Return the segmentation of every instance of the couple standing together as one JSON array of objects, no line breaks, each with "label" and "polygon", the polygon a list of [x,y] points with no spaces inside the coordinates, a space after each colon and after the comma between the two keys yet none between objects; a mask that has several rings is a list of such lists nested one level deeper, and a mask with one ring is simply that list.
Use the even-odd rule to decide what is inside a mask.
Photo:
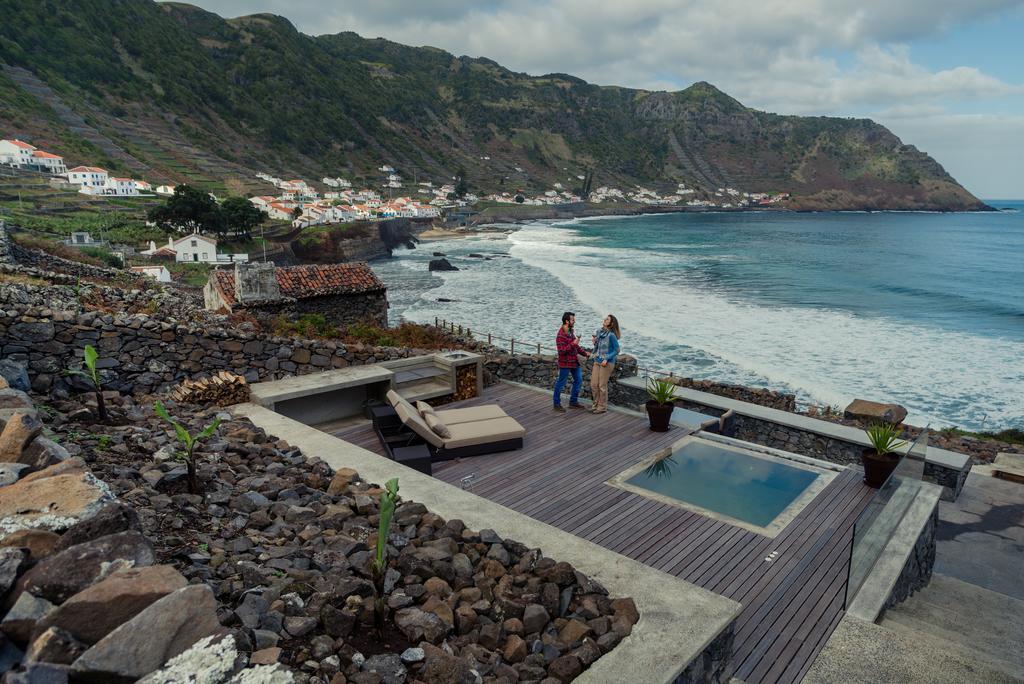
[{"label": "couple standing together", "polygon": [[562,324],[556,336],[559,372],[553,395],[554,411],[565,412],[565,408],[561,404],[561,394],[570,375],[573,379],[569,408],[585,408],[577,402],[582,384],[582,371],[580,364],[587,358],[593,357],[591,384],[593,399],[592,413],[601,414],[607,412],[608,382],[614,368],[619,349],[620,329],[616,317],[610,314],[606,316],[601,327],[592,337],[593,348],[590,352],[580,346],[580,337],[574,333],[575,313],[565,312],[562,317]]}]

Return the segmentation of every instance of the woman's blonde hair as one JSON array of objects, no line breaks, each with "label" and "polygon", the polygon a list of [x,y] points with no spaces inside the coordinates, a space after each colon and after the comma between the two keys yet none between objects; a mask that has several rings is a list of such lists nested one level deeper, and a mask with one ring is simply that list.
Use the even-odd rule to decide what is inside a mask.
[{"label": "woman's blonde hair", "polygon": [[610,319],[610,329],[615,335],[618,340],[621,340],[621,335],[619,323],[616,317],[612,314],[608,314],[608,318]]}]

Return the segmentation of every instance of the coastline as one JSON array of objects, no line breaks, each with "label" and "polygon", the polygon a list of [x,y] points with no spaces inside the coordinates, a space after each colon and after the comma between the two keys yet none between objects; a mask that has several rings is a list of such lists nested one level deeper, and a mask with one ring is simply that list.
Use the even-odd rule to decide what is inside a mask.
[{"label": "coastline", "polygon": [[627,205],[619,207],[607,207],[582,203],[538,206],[534,205],[499,206],[487,207],[480,211],[480,223],[468,224],[469,229],[491,225],[525,224],[537,221],[579,220],[593,218],[620,217],[684,213],[702,214],[717,213],[859,213],[923,213],[946,214],[965,213],[970,214],[998,212],[1002,210],[986,204],[977,209],[911,209],[864,207],[827,209],[784,206],[720,207],[696,207],[672,205]]}]

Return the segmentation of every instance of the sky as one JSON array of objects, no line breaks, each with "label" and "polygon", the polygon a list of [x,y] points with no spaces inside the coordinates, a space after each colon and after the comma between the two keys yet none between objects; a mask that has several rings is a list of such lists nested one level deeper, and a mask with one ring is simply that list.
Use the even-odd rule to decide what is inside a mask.
[{"label": "sky", "polygon": [[1024,0],[652,0],[374,0],[192,0],[197,5],[228,18],[265,11],[287,17],[300,31],[313,35],[351,31],[370,38],[381,37],[409,45],[438,47],[458,55],[490,58],[512,70],[533,74],[568,73],[598,84],[658,90],[680,90],[697,81],[708,81],[750,107],[782,114],[869,117],[890,128],[900,139],[932,155],[965,187],[983,199],[1024,198]]}]

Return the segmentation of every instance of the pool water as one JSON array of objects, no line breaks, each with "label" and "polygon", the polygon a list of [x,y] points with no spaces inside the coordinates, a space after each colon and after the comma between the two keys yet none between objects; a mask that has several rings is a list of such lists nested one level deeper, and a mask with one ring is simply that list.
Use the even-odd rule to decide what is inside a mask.
[{"label": "pool water", "polygon": [[709,441],[696,439],[686,441],[672,448],[670,455],[656,461],[626,480],[626,484],[757,526],[766,527],[805,492],[820,475],[811,470],[786,464],[779,459],[765,457],[750,451],[725,447]]}]

